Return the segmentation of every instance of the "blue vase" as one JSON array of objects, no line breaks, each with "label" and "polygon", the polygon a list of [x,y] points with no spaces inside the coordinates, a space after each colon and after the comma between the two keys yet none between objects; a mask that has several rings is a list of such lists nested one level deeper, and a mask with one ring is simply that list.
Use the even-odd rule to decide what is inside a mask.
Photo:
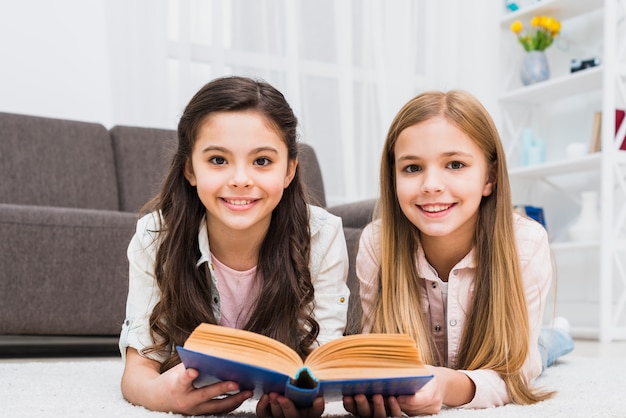
[{"label": "blue vase", "polygon": [[529,85],[549,79],[550,75],[547,58],[544,51],[529,51],[523,59],[521,71],[521,80],[524,85]]}]

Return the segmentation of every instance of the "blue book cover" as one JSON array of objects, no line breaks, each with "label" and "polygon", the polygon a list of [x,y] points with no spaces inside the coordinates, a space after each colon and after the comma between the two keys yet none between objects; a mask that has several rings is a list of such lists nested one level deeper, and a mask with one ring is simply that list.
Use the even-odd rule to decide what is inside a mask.
[{"label": "blue book cover", "polygon": [[[329,373],[333,366],[324,367],[322,360],[315,362],[320,369],[317,373],[326,378],[317,378],[316,365],[294,364],[293,372],[277,371],[273,359],[276,352],[240,356],[235,360],[219,348],[212,352],[210,345],[216,343],[214,337],[200,352],[197,341],[193,348],[177,346],[177,350],[185,367],[199,370],[199,375],[194,384],[197,388],[219,381],[236,381],[242,390],[252,390],[257,399],[264,393],[275,392],[287,396],[299,407],[311,405],[316,396],[323,396],[326,401],[339,400],[345,395],[363,394],[367,395],[380,394],[387,396],[407,395],[415,393],[433,377],[423,365],[418,357],[409,359],[410,366],[406,369],[380,367],[383,357],[377,357],[395,349],[391,345],[378,350],[378,354],[374,353],[370,357],[366,354],[355,367],[347,368],[346,365],[351,362],[349,353],[329,360],[329,364],[334,362],[339,371],[331,377]],[[359,341],[354,345],[356,351],[375,352],[375,336],[371,334],[344,337],[321,346],[314,351],[351,341]],[[226,332],[240,337],[251,333],[241,330],[225,329]],[[398,337],[388,335],[379,338],[386,342]],[[227,343],[229,350],[238,343],[234,340]],[[255,341],[268,338],[254,334]],[[414,343],[409,338],[409,343],[414,349]],[[210,326],[212,330],[217,330],[216,326]],[[354,347],[348,346],[346,352]],[[285,345],[285,350],[292,350]],[[234,354],[239,350],[233,349]]]}]

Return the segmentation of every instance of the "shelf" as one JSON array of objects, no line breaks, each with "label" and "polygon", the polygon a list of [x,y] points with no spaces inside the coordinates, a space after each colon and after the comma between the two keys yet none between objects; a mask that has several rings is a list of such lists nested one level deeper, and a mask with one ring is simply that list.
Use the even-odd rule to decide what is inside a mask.
[{"label": "shelf", "polygon": [[536,15],[545,15],[552,16],[561,21],[603,8],[603,0],[544,0],[532,6],[524,7],[516,12],[508,13],[501,18],[501,26],[510,26],[513,21],[518,20],[525,20],[530,19]]},{"label": "shelf", "polygon": [[[560,21],[563,28],[584,26],[587,33],[580,33],[582,45],[574,45],[579,50],[602,50],[603,61],[601,65],[573,73],[560,72],[548,80],[527,86],[520,86],[514,78],[514,61],[519,58],[517,53],[503,53],[500,59],[501,85],[498,104],[502,113],[500,129],[509,160],[521,150],[523,128],[531,128],[547,132],[550,158],[547,162],[530,166],[509,165],[508,172],[516,201],[526,201],[543,207],[553,225],[550,247],[555,255],[555,268],[573,276],[571,294],[558,301],[558,308],[567,311],[564,315],[572,317],[572,332],[596,338],[603,342],[626,337],[626,272],[624,263],[626,252],[626,227],[624,220],[626,209],[626,151],[617,150],[623,139],[613,140],[612,115],[616,106],[622,107],[626,99],[626,63],[625,58],[626,0],[537,0],[515,12],[502,14],[497,24],[502,37],[500,45],[502,51],[511,49],[511,24],[519,19],[526,28],[534,16],[551,16]],[[571,242],[566,207],[573,212],[580,204],[579,189],[596,188],[601,196],[601,239]],[[612,116],[603,120],[602,151],[577,158],[566,158],[565,151],[568,144],[586,133],[578,131],[588,129],[585,124],[593,121],[593,114],[598,111]],[[598,291],[589,295],[578,287],[587,285],[588,278]],[[574,50],[556,52],[560,61],[567,60]],[[570,264],[578,260],[585,265],[583,270]],[[597,318],[590,318],[594,313],[596,309]],[[588,119],[578,121],[577,117]]]},{"label": "shelf", "polygon": [[499,97],[500,102],[507,102],[525,104],[539,104],[548,101],[561,99],[576,94],[580,94],[590,92],[601,89],[602,85],[603,71],[603,66],[583,70],[527,86],[515,89],[504,94]]},{"label": "shelf", "polygon": [[518,167],[509,169],[509,178],[538,178],[570,174],[575,171],[586,170],[593,170],[599,168],[602,157],[601,153],[593,153],[580,158],[569,160],[564,160],[523,167]]},{"label": "shelf", "polygon": [[594,250],[598,250],[600,246],[600,241],[566,241],[564,242],[554,242],[549,245],[553,251],[578,250],[586,250],[590,249]]}]

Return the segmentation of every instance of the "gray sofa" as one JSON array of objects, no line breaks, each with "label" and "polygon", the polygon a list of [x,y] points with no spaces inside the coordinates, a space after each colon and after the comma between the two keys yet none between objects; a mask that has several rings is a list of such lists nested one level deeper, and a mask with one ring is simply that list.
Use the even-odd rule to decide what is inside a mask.
[{"label": "gray sofa", "polygon": [[[176,131],[141,127],[117,126],[108,130],[100,124],[0,112],[0,357],[102,355],[117,355],[117,340],[125,312],[128,272],[126,249],[134,230],[140,207],[154,195],[167,168],[176,135]],[[374,200],[327,208],[342,217],[351,260],[349,283],[353,295],[358,295],[358,285],[354,275],[354,257],[361,229],[372,217]],[[300,153],[301,169],[313,203],[326,207],[324,188],[319,165],[313,148],[301,143]],[[360,307],[357,296],[351,299],[348,333],[357,332]]]}]

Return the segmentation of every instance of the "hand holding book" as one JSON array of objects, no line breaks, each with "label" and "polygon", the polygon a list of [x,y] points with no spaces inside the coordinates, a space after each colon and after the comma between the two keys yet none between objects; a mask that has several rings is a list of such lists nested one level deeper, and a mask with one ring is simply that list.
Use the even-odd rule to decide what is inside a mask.
[{"label": "hand holding book", "polygon": [[324,396],[325,400],[339,399],[344,395],[368,394],[381,394],[385,396],[412,394],[416,392],[433,377],[425,367],[413,340],[405,334],[364,334],[347,336],[316,347],[304,362],[293,349],[271,338],[248,331],[201,323],[192,333],[183,347],[177,347],[180,356],[186,367],[198,369],[200,374],[194,385],[201,386],[221,380],[235,380],[242,390],[254,390],[257,399],[263,393],[275,392],[286,395],[298,406],[308,406],[318,396]]}]

